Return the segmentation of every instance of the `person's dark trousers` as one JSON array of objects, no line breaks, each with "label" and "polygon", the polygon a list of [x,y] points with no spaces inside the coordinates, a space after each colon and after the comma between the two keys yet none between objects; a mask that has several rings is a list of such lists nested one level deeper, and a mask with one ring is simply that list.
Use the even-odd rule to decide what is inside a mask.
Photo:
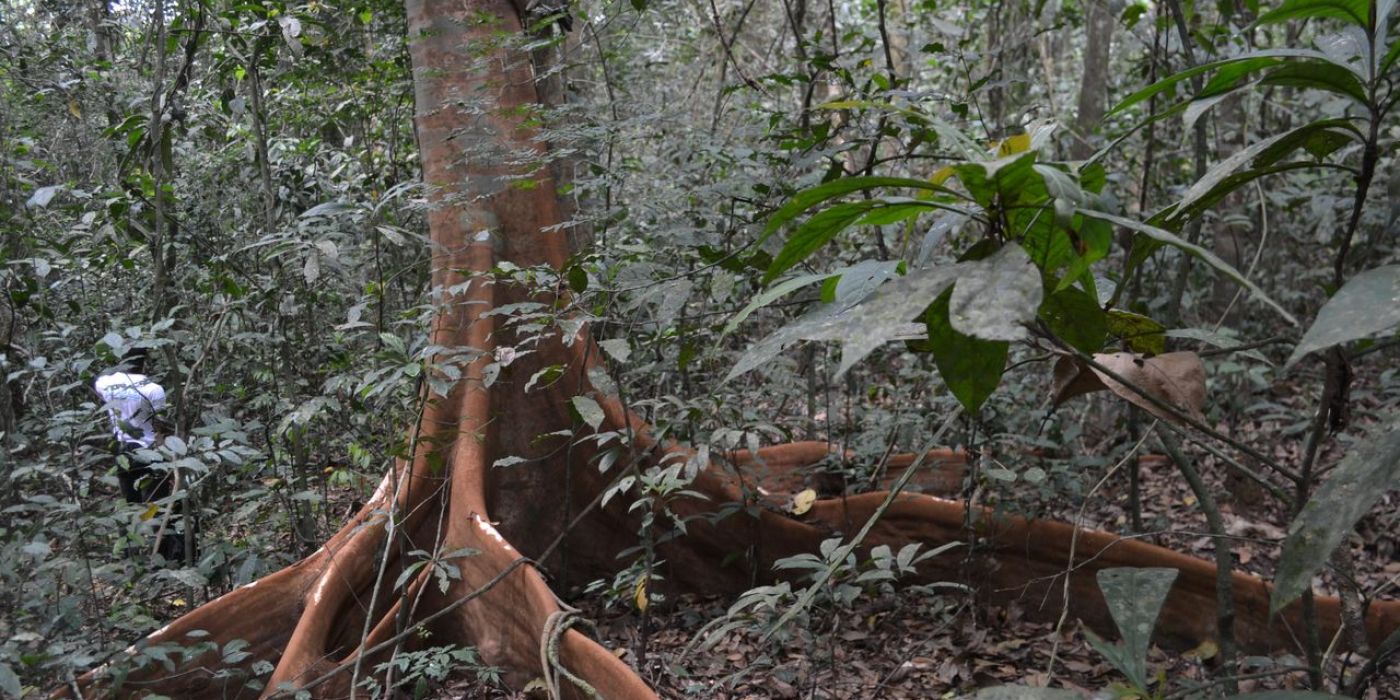
[{"label": "person's dark trousers", "polygon": [[[149,461],[141,458],[138,451],[143,447],[137,443],[118,443],[116,454],[118,458],[117,474],[124,499],[129,503],[152,503],[169,497],[173,491],[173,477],[169,471],[158,471],[152,468]],[[173,518],[171,524],[161,536],[157,550],[166,561],[186,563],[183,528],[182,505],[179,500],[171,505]]]}]

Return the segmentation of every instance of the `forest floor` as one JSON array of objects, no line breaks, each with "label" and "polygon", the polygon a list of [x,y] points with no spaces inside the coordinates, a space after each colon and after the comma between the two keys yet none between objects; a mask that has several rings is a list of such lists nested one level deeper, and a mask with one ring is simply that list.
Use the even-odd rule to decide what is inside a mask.
[{"label": "forest floor", "polygon": [[[953,590],[907,589],[862,597],[848,606],[815,608],[780,639],[763,640],[764,624],[742,624],[712,639],[703,623],[723,616],[733,600],[684,598],[651,608],[643,638],[641,617],[629,600],[609,606],[598,598],[576,601],[598,625],[597,638],[640,672],[663,697],[758,699],[859,698],[863,700],[958,697],[977,689],[1004,684],[1036,685],[1077,690],[1085,697],[1115,697],[1114,687],[1125,680],[1089,643],[1074,618],[1058,625],[1028,620],[1029,600],[1010,607],[988,609]],[[1186,484],[1160,460],[1147,459],[1141,477],[1142,522],[1155,542],[1209,560],[1213,555],[1203,519]],[[1204,463],[1216,493],[1221,494],[1229,531],[1240,538],[1234,552],[1242,570],[1267,575],[1276,565],[1282,530],[1270,523],[1287,521],[1276,509],[1252,501],[1247,489],[1222,477],[1220,468]],[[1354,548],[1358,576],[1365,590],[1392,597],[1400,566],[1394,556],[1400,536],[1392,514],[1387,522],[1374,515],[1361,524],[1367,546]],[[1148,671],[1166,682],[1163,698],[1191,697],[1191,690],[1211,684],[1211,649],[1171,653],[1152,647]],[[1124,532],[1129,521],[1127,480],[1120,477],[1108,484],[1081,517],[1077,509],[1049,509],[1045,516],[1080,520],[1085,527]],[[1305,674],[1285,668],[1301,665],[1297,659],[1250,657],[1241,691],[1305,688]],[[1393,666],[1362,696],[1371,700],[1400,700],[1400,670]],[[462,686],[446,689],[440,697],[484,697]],[[1357,668],[1365,659],[1350,658],[1333,663],[1331,672]],[[1372,512],[1395,514],[1393,493],[1390,508],[1383,505]]]}]

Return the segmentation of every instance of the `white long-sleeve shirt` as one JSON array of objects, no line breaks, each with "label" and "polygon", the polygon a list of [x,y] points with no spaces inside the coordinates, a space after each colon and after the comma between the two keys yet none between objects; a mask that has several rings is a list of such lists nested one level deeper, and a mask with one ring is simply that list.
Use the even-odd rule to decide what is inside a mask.
[{"label": "white long-sleeve shirt", "polygon": [[153,420],[154,414],[165,406],[166,395],[162,386],[142,374],[134,373],[116,372],[98,377],[93,387],[107,406],[113,433],[118,441],[137,444],[144,448],[153,447],[156,438]]}]

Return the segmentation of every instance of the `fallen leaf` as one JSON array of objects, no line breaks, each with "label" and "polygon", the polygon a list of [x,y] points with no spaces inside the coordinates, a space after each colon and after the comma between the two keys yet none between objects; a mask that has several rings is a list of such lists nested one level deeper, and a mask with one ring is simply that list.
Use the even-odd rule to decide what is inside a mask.
[{"label": "fallen leaf", "polygon": [[[1199,422],[1204,422],[1205,386],[1205,372],[1200,357],[1192,352],[1178,352],[1146,357],[1131,352],[1094,354],[1095,362],[1132,385]],[[1102,371],[1069,357],[1063,357],[1055,364],[1052,391],[1054,404],[1058,405],[1073,397],[1105,389],[1164,420],[1179,423],[1177,418]]]}]

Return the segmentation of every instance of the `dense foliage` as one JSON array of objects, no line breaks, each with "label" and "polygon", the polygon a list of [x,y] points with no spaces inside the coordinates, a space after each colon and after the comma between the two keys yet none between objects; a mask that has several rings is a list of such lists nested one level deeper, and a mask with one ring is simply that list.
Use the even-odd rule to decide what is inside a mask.
[{"label": "dense foliage", "polygon": [[[1200,471],[1228,473],[1244,493],[1261,492],[1276,526],[1329,535],[1289,540],[1278,580],[1290,600],[1303,592],[1343,539],[1394,482],[1397,298],[1396,64],[1393,2],[1290,0],[1277,4],[856,1],[585,2],[573,6],[572,34],[541,28],[526,40],[557,51],[556,105],[541,113],[579,248],[563,281],[505,268],[499,274],[573,289],[572,323],[590,320],[629,404],[666,434],[719,451],[809,436],[853,451],[813,487],[852,494],[878,481],[868,470],[887,449],[956,444],[981,454],[967,493],[1018,513],[1074,513],[1099,481],[1145,446],[1172,454],[1205,510],[1208,528],[1225,540]],[[0,280],[6,391],[0,398],[4,488],[0,529],[0,694],[68,680],[176,614],[311,553],[402,454],[434,352],[425,335],[430,289],[403,9],[393,2],[9,0],[0,4]],[[150,369],[171,396],[158,451],[202,525],[198,561],[167,567],[144,551],[158,517],[118,498],[106,415],[91,382],[133,346],[151,349]],[[826,585],[822,610],[883,593],[922,553],[885,551],[859,563],[833,545],[823,556],[788,563]],[[648,530],[614,580],[596,582],[609,604],[647,616],[655,541],[684,533]],[[716,627],[798,621],[796,635],[823,632],[786,586],[755,589]],[[1200,353],[1210,401],[1181,386],[1154,389],[1137,368],[1172,351]],[[624,481],[618,492],[650,507],[685,493],[679,466]],[[1145,696],[1152,680],[1130,656],[1114,661]],[[1135,501],[1125,529],[1168,530],[1172,523],[1143,521]],[[519,325],[554,310],[499,309]],[[1126,400],[1068,403],[1095,388]],[[1198,381],[1171,364],[1166,385]],[[1372,539],[1363,548],[1386,555],[1394,542]],[[1322,653],[1303,664],[1322,682]],[[1200,467],[1181,458],[1184,434]],[[583,422],[598,406],[574,401]],[[1356,675],[1325,682],[1344,691]]]}]

